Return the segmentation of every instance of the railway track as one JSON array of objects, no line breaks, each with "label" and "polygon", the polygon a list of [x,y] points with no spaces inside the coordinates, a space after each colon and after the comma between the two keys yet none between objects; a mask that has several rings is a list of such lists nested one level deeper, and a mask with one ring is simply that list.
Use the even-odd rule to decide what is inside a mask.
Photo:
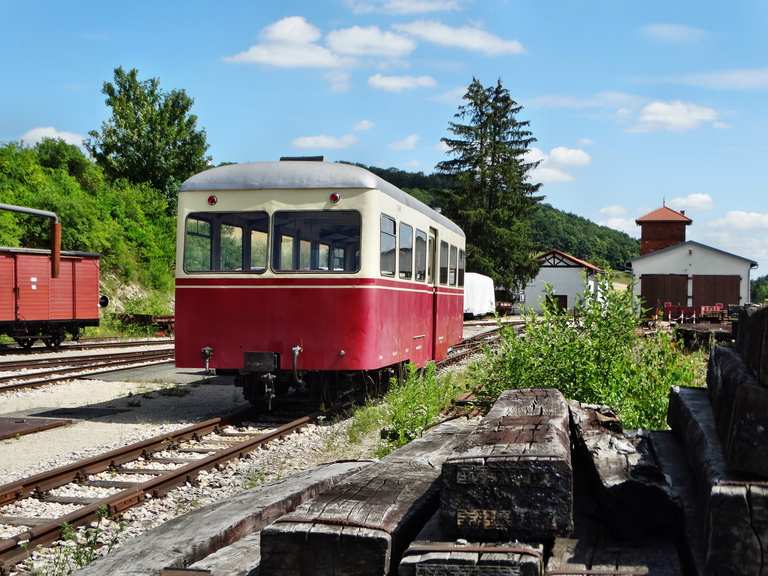
[{"label": "railway track", "polygon": [[26,349],[13,345],[0,348],[0,356],[14,354],[31,354],[31,355],[65,351],[90,350],[113,348],[125,348],[141,346],[170,345],[174,345],[174,339],[170,338],[163,339],[159,338],[136,340],[104,339],[82,339],[77,342],[64,343],[58,348],[54,350],[41,346]]},{"label": "railway track", "polygon": [[0,372],[23,369],[35,370],[27,373],[18,373],[0,376],[0,392],[36,387],[70,379],[115,371],[131,366],[140,365],[149,365],[168,362],[174,359],[174,351],[171,347],[158,350],[144,350],[123,352],[93,356],[79,356],[5,362],[0,362]]},{"label": "railway track", "polygon": [[[201,471],[211,469],[256,449],[275,439],[288,435],[314,421],[314,414],[298,418],[271,429],[237,428],[232,424],[237,416],[210,419],[176,431],[136,443],[78,462],[0,486],[0,524],[23,528],[18,534],[0,541],[0,574],[8,574],[14,566],[29,557],[34,548],[52,543],[61,538],[63,524],[75,527],[85,525],[98,519],[103,509],[113,516],[140,504],[147,499],[161,497],[173,489],[193,480]],[[28,517],[3,511],[27,498],[76,508],[57,518]],[[86,491],[90,488],[109,489],[114,493],[101,498],[82,496],[61,495],[61,491],[68,492]]]},{"label": "railway track", "polygon": [[[457,363],[483,351],[488,346],[493,345],[499,341],[501,337],[501,328],[497,325],[496,327],[465,339],[459,343],[452,347],[451,353],[445,358],[437,363],[438,368],[443,368]],[[515,330],[519,330],[523,323],[509,323],[504,326],[513,326]]]}]

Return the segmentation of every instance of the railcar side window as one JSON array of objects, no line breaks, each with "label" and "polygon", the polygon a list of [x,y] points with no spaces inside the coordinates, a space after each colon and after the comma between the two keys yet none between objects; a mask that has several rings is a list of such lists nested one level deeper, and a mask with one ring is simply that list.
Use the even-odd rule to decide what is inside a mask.
[{"label": "railcar side window", "polygon": [[457,280],[457,248],[451,244],[450,249],[450,258],[449,281],[450,286],[456,286]]},{"label": "railcar side window", "polygon": [[448,284],[448,249],[448,243],[444,241],[440,241],[440,267],[439,278],[440,284]]},{"label": "railcar side window", "polygon": [[382,214],[380,220],[380,271],[381,275],[394,277],[396,265],[396,226],[394,218]]},{"label": "railcar side window", "polygon": [[274,235],[274,242],[272,267],[274,271],[285,272],[293,271],[304,272],[332,272],[353,273],[359,271],[359,251],[361,231],[361,218],[359,213],[351,211],[327,210],[325,211],[296,211],[276,212],[273,217]]},{"label": "railcar side window", "polygon": [[211,259],[212,253],[211,249],[212,245],[212,240],[211,223],[205,219],[190,216],[186,221],[185,232],[184,269],[188,272],[199,272],[210,271],[212,268]]},{"label": "railcar side window", "polygon": [[466,259],[464,250],[459,250],[459,254],[458,277],[458,286],[464,286],[465,266],[465,259]]},{"label": "railcar side window", "polygon": [[251,273],[262,273],[266,268],[268,239],[269,217],[265,212],[213,212],[192,214],[186,219],[183,268],[187,273],[204,272]]},{"label": "railcar side window", "polygon": [[399,229],[400,234],[399,241],[399,279],[412,279],[413,273],[413,227],[401,221]]},{"label": "railcar side window", "polygon": [[415,252],[415,280],[420,282],[424,281],[426,277],[427,261],[427,234],[423,231],[416,229]]},{"label": "railcar side window", "polygon": [[435,255],[436,249],[435,242],[435,238],[433,235],[429,235],[428,246],[427,276],[427,280],[429,285],[434,285],[434,270],[436,262]]}]

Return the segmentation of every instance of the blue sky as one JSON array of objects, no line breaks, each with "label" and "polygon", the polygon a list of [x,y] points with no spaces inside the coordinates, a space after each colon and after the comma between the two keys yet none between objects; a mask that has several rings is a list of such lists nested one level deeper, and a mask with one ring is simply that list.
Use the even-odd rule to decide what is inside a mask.
[{"label": "blue sky", "polygon": [[214,162],[277,159],[280,155],[323,154],[329,158],[429,172],[444,154],[439,145],[466,84],[475,76],[487,84],[500,78],[520,103],[538,141],[531,155],[543,162],[533,177],[543,182],[546,202],[636,235],[634,218],[666,202],[694,218],[689,237],[760,261],[760,274],[768,274],[768,204],[766,194],[768,59],[768,2],[565,0],[558,1],[488,0],[358,0],[186,2],[1,2],[0,51],[3,55],[3,88],[0,92],[0,141],[22,140],[31,143],[45,135],[59,135],[75,143],[107,115],[100,89],[117,65],[138,68],[142,77],[159,77],[164,89],[183,88],[195,99],[195,112],[206,131]]}]

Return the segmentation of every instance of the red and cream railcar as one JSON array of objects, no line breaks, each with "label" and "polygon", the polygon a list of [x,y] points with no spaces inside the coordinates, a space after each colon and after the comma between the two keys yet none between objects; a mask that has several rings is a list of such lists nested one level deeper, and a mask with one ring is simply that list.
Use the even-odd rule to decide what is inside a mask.
[{"label": "red and cream railcar", "polygon": [[207,366],[221,372],[237,373],[248,398],[255,402],[292,383],[337,382],[340,375],[377,371],[410,361],[420,366],[443,357],[462,336],[465,235],[459,227],[438,212],[368,171],[352,165],[310,161],[284,161],[233,165],[210,169],[187,180],[182,186],[178,206],[176,305],[176,366],[188,368]]}]

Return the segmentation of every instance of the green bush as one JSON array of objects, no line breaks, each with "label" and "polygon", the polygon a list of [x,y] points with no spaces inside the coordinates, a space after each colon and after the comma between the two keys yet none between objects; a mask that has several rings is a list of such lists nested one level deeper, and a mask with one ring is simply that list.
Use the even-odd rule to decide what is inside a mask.
[{"label": "green bush", "polygon": [[640,330],[640,315],[630,286],[627,290],[613,290],[611,275],[604,275],[598,282],[598,299],[585,291],[574,312],[566,312],[547,299],[541,317],[527,313],[523,334],[519,335],[511,328],[503,326],[501,345],[497,350],[488,350],[483,360],[471,366],[471,378],[478,383],[481,396],[489,403],[507,388],[558,388],[566,397],[589,403],[607,404],[616,410],[626,426],[660,429],[665,427],[668,393],[671,385],[696,385],[704,361],[701,353],[687,354],[672,336],[661,331],[645,337]]},{"label": "green bush", "polygon": [[370,403],[356,411],[348,432],[350,441],[357,442],[364,436],[374,430],[382,430],[382,443],[378,451],[378,455],[384,455],[397,448],[406,444],[422,435],[425,430],[438,422],[441,413],[449,408],[460,391],[460,386],[450,374],[438,377],[435,364],[430,362],[424,369],[419,369],[413,364],[407,364],[404,376],[400,381],[393,379],[382,401],[378,403]]}]

